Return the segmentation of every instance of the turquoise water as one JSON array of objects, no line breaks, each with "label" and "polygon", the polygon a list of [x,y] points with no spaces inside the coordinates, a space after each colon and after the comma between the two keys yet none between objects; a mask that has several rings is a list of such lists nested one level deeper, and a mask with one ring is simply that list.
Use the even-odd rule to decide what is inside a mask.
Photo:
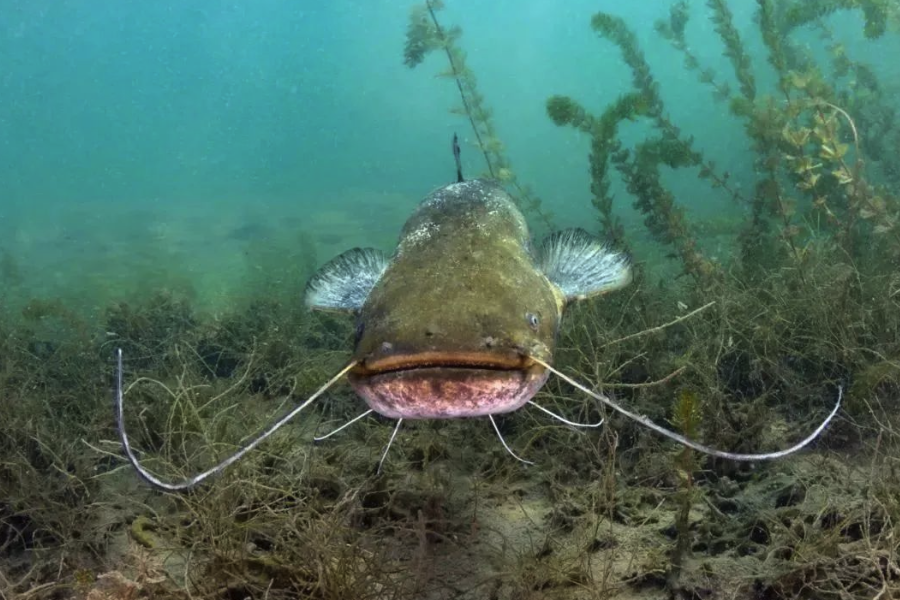
[{"label": "turquoise water", "polygon": [[[319,263],[355,244],[390,248],[405,217],[421,197],[454,177],[450,138],[457,131],[463,140],[463,163],[469,177],[485,169],[465,119],[449,111],[460,102],[453,80],[434,76],[447,68],[445,56],[434,51],[416,70],[404,67],[402,53],[410,3],[337,0],[323,3],[267,0],[254,2],[161,1],[31,2],[3,1],[0,31],[0,251],[17,267],[4,283],[6,297],[59,296],[89,310],[160,285],[190,291],[201,306],[224,307],[239,296],[253,295],[263,276],[289,277],[313,244]],[[440,19],[463,30],[461,41],[520,181],[533,187],[559,227],[594,223],[587,169],[588,139],[573,130],[554,126],[545,113],[545,100],[552,94],[568,94],[596,113],[631,87],[631,75],[617,47],[590,30],[590,15],[602,9],[623,17],[639,38],[673,121],[696,138],[696,145],[747,191],[753,186],[752,154],[741,124],[682,67],[682,57],[654,32],[654,22],[669,12],[665,3],[486,1],[451,1]],[[897,35],[863,41],[861,12],[839,12],[826,21],[852,51],[854,60],[869,62],[889,94],[898,90],[898,63],[884,57],[900,55]],[[704,3],[696,2],[686,31],[693,52],[736,92],[737,85]],[[690,174],[663,174],[680,204],[699,218],[746,211]],[[755,2],[734,3],[735,23],[754,62],[759,88],[765,89],[774,79],[753,17]],[[638,241],[646,236],[617,178],[612,177],[628,236]],[[642,124],[625,124],[621,134],[627,145],[647,132]],[[813,31],[799,31],[794,38],[824,56]]]}]

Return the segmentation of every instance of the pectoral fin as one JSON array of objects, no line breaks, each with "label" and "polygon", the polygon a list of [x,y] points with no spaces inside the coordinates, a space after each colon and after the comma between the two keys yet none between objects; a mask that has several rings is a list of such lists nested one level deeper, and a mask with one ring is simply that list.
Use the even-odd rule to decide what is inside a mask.
[{"label": "pectoral fin", "polygon": [[625,255],[614,251],[582,229],[578,228],[560,231],[550,235],[542,243],[539,255],[539,266],[550,281],[561,290],[567,301],[579,300],[621,288],[629,284],[632,277],[629,258]]},{"label": "pectoral fin", "polygon": [[359,310],[389,264],[389,259],[382,251],[370,248],[355,248],[341,254],[324,265],[312,276],[306,286],[305,299],[306,305],[313,309],[347,311]]}]

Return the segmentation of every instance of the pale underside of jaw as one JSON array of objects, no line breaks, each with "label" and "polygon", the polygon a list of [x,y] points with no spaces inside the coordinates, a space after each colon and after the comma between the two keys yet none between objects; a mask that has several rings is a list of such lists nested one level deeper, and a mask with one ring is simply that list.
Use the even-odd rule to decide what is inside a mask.
[{"label": "pale underside of jaw", "polygon": [[357,394],[364,399],[371,409],[385,417],[397,419],[445,419],[475,417],[511,412],[520,408],[537,393],[546,381],[549,373],[544,368],[520,369],[500,369],[452,365],[454,366],[425,366],[364,376],[351,375],[350,382]]}]

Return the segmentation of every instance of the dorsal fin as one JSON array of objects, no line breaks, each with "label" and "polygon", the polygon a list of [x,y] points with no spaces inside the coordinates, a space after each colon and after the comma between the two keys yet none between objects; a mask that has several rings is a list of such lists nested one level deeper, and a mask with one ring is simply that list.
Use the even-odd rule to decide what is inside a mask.
[{"label": "dorsal fin", "polygon": [[311,278],[306,286],[305,299],[306,305],[313,309],[347,311],[355,311],[359,310],[389,264],[389,259],[382,251],[371,248],[354,248],[343,253],[322,266]]},{"label": "dorsal fin", "polygon": [[452,147],[455,160],[457,175],[457,183],[460,183],[464,181],[461,165],[461,153],[458,141],[458,137],[456,133],[454,133],[452,143]]}]

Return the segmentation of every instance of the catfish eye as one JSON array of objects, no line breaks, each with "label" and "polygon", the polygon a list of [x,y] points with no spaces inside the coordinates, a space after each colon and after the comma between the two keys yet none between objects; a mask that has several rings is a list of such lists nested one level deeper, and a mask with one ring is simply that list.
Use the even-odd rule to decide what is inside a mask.
[{"label": "catfish eye", "polygon": [[354,340],[355,345],[359,343],[363,335],[365,329],[365,325],[362,321],[358,321],[356,325]]},{"label": "catfish eye", "polygon": [[533,330],[537,330],[540,324],[540,320],[537,314],[533,313],[526,313],[526,319],[529,325]]}]

